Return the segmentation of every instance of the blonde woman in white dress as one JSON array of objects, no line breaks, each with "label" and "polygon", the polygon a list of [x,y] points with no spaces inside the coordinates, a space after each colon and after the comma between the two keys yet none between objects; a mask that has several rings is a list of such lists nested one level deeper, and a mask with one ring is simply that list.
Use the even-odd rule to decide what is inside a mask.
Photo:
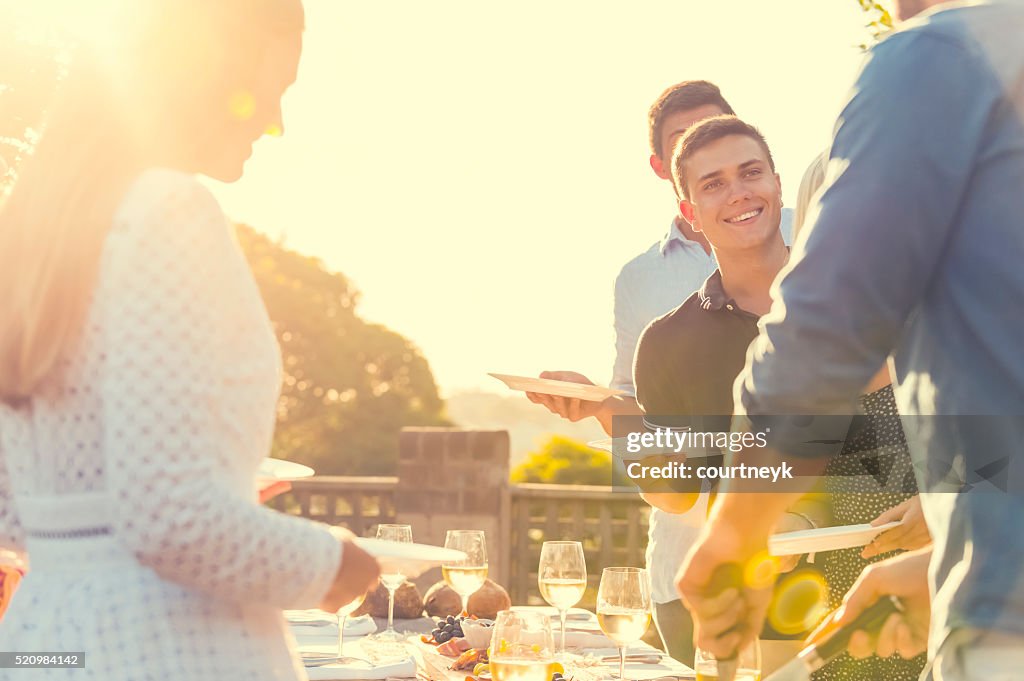
[{"label": "blonde woman in white dress", "polygon": [[0,547],[25,553],[30,568],[0,625],[0,651],[85,651],[85,670],[0,670],[0,679],[46,679],[245,681],[305,679],[281,613],[284,608],[337,608],[374,584],[378,564],[341,532],[261,507],[256,501],[255,472],[271,443],[281,366],[275,336],[249,269],[216,200],[195,178],[196,173],[231,182],[239,178],[254,141],[281,121],[280,97],[296,76],[304,16],[299,0],[127,0],[102,42],[78,48],[33,157],[24,163],[0,210]]}]

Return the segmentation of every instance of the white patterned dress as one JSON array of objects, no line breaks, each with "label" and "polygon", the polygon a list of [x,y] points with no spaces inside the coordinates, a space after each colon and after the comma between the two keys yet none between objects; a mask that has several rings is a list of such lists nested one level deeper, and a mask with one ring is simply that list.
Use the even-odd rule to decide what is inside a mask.
[{"label": "white patterned dress", "polygon": [[340,544],[327,527],[258,506],[253,477],[271,442],[280,377],[279,349],[255,283],[216,200],[192,176],[166,169],[150,169],[135,179],[118,209],[106,242],[84,334],[73,353],[64,359],[64,382],[47,386],[23,407],[0,406],[0,547],[26,551],[30,568],[0,626],[0,651],[85,651],[85,670],[0,670],[0,679],[39,679],[245,681],[305,679],[280,610],[315,607],[330,586],[340,561]]}]

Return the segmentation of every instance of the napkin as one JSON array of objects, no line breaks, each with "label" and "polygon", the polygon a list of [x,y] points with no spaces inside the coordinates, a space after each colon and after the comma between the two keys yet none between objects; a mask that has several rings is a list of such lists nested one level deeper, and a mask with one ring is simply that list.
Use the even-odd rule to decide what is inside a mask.
[{"label": "napkin", "polygon": [[382,680],[392,677],[401,678],[416,678],[416,664],[410,657],[403,660],[396,660],[373,665],[360,662],[353,662],[344,666],[336,664],[306,668],[306,672],[310,681],[339,681],[353,679]]},{"label": "napkin", "polygon": [[[323,611],[314,610],[299,610],[285,611],[285,616],[293,636],[297,639],[307,637],[319,637],[328,636],[334,638],[338,638],[337,616]],[[368,615],[356,617],[347,617],[345,624],[345,638],[364,636],[375,632],[377,628],[373,619]]]},{"label": "napkin", "polygon": [[[336,663],[313,667],[307,667],[306,671],[310,681],[338,681],[352,679],[383,680],[390,677],[403,678],[413,678],[417,675],[415,661],[409,656],[390,656],[381,658],[373,654],[378,648],[362,645],[363,641],[358,641],[345,644],[345,654],[360,660],[349,659],[345,664]],[[300,650],[305,650],[332,654],[336,653],[336,645],[300,645]]]}]

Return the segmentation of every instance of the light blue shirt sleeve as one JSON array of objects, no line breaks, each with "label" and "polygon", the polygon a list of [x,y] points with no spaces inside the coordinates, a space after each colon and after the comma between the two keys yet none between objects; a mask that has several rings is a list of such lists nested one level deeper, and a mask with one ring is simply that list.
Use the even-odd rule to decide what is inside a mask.
[{"label": "light blue shirt sleeve", "polygon": [[637,310],[633,300],[628,272],[624,269],[616,279],[614,291],[614,311],[615,357],[610,388],[623,390],[630,394],[635,394],[633,378],[633,360],[640,333],[644,327],[644,323],[637,320]]},{"label": "light blue shirt sleeve", "polygon": [[[774,303],[759,336],[749,347],[746,365],[735,383],[736,411],[750,415],[853,413],[855,399],[900,339],[901,330],[926,293],[946,248],[962,196],[969,190],[971,169],[988,118],[1000,89],[981,56],[953,37],[909,30],[892,36],[871,51],[837,123],[823,193],[808,215],[808,228],[801,233],[790,261],[773,288]],[[951,84],[972,83],[970,97]]]}]

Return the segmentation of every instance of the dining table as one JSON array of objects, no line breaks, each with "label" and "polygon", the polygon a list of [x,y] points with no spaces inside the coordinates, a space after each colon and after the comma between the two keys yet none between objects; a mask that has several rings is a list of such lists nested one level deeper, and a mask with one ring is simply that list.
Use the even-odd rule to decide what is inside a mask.
[{"label": "dining table", "polygon": [[[348,618],[345,628],[344,659],[337,661],[338,628],[335,615],[315,611],[289,611],[287,619],[311,681],[387,681],[391,679],[415,679],[419,681],[489,681],[489,677],[473,677],[472,670],[451,670],[450,666],[454,659],[440,654],[433,645],[423,642],[420,637],[428,634],[436,625],[433,618],[395,619],[394,628],[403,634],[403,640],[394,642],[377,640],[372,634],[385,629],[387,620],[365,616]],[[601,631],[594,613],[581,608],[572,608],[566,618],[566,653],[557,657],[565,668],[564,678],[576,681],[607,681],[619,678],[618,648]],[[661,650],[638,640],[626,649],[625,677],[630,681],[691,681],[696,678],[694,670],[670,657]],[[551,615],[553,633],[558,641],[558,616],[554,608],[543,606],[514,606],[515,610],[526,609],[546,611]]]}]

